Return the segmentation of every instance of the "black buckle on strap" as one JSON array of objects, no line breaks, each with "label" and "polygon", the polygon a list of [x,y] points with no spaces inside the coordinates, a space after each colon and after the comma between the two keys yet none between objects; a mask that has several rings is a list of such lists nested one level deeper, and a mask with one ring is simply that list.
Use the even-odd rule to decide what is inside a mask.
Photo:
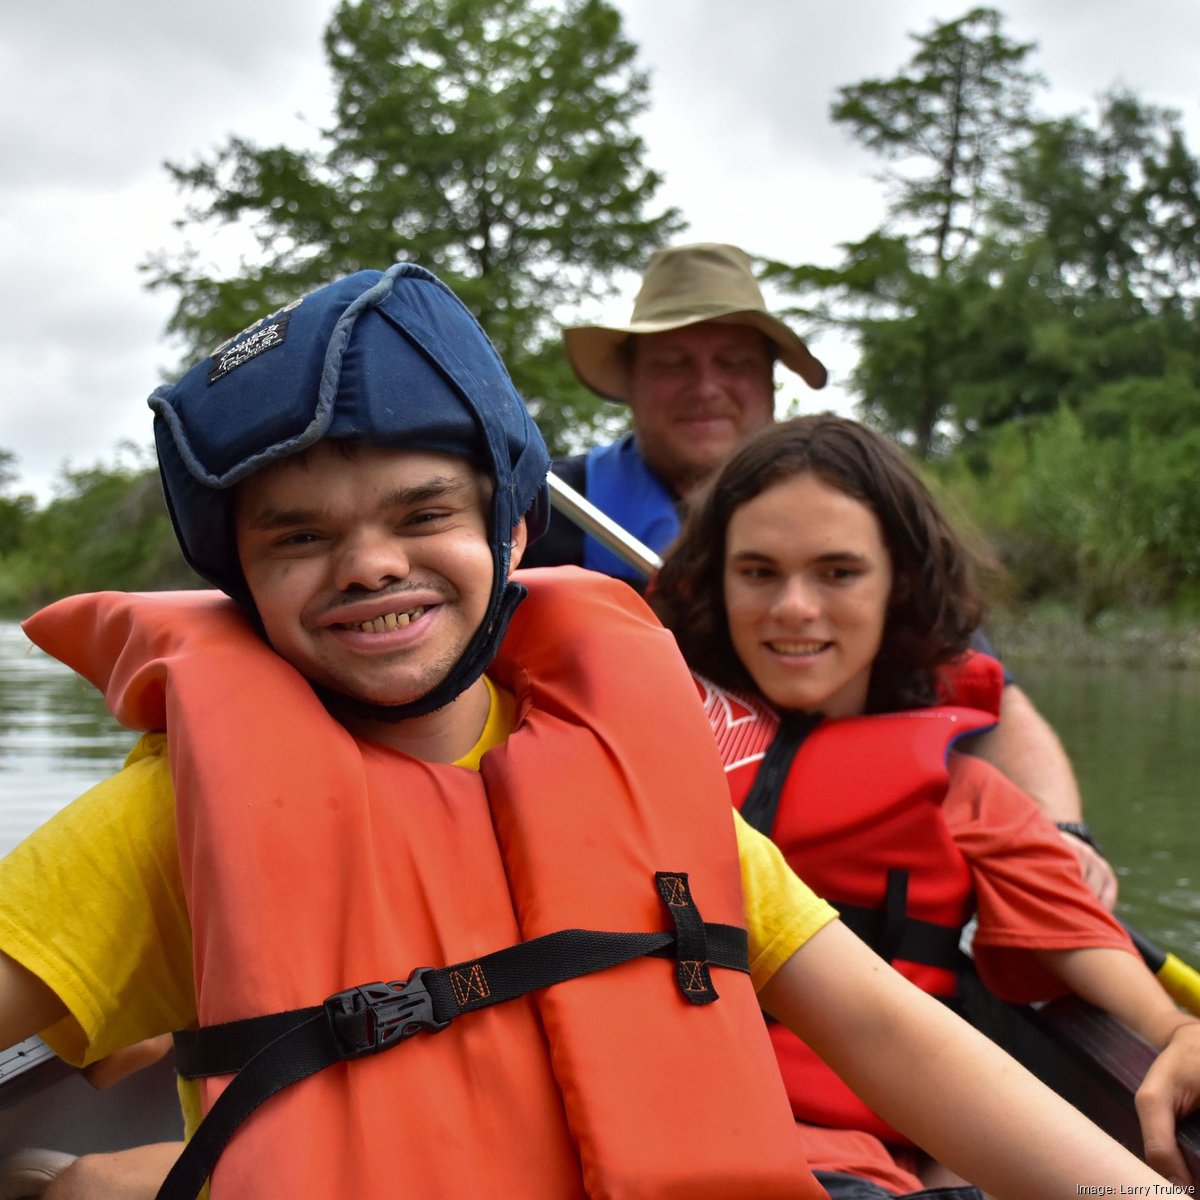
[{"label": "black buckle on strap", "polygon": [[422,1031],[436,1032],[446,1028],[451,1021],[436,1019],[433,999],[426,987],[425,977],[432,969],[421,968],[414,971],[407,980],[374,983],[351,988],[327,998],[324,1007],[340,1058],[348,1060],[360,1058],[380,1052]]}]

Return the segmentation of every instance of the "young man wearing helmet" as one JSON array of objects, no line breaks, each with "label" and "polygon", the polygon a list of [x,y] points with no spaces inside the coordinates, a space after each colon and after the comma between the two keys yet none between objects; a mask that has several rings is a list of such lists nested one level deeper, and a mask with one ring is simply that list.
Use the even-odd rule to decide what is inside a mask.
[{"label": "young man wearing helmet", "polygon": [[[800,1157],[754,995],[836,1063],[891,1120],[1000,1197],[1061,1192],[1087,1177],[1162,1182],[966,1028],[886,971],[753,835],[731,832],[723,774],[686,671],[670,640],[627,588],[601,580],[511,573],[545,522],[545,450],[489,343],[452,295],[420,268],[402,266],[333,283],[253,326],[151,400],[167,501],[188,560],[227,595],[73,597],[30,620],[29,636],[100,686],[120,720],[146,733],[124,771],[71,806],[0,863],[0,1043],[37,1031],[78,1062],[175,1027],[181,1073],[198,1079],[188,1125],[207,1114],[160,1195],[192,1196],[214,1165],[213,1196],[377,1194],[398,1184],[429,1195],[614,1196],[821,1196]],[[118,1161],[109,1194],[140,1194]]]}]

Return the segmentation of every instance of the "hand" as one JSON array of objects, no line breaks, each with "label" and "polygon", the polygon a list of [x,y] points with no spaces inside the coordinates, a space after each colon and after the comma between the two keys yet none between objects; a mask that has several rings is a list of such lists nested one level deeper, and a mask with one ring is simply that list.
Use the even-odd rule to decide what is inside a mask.
[{"label": "hand", "polygon": [[1118,893],[1118,882],[1113,868],[1100,853],[1081,839],[1070,833],[1060,830],[1060,835],[1076,855],[1079,860],[1081,873],[1085,882],[1109,911],[1114,911]]},{"label": "hand", "polygon": [[62,1152],[37,1148],[26,1148],[13,1151],[0,1159],[0,1196],[7,1198],[20,1198],[31,1200],[35,1197],[43,1197],[49,1184],[74,1161],[76,1156]]},{"label": "hand", "polygon": [[1191,1112],[1200,1102],[1200,1021],[1186,1020],[1174,1031],[1148,1071],[1135,1096],[1135,1105],[1141,1126],[1146,1160],[1153,1167],[1178,1185],[1186,1186],[1193,1183],[1176,1142],[1175,1127],[1177,1118]]},{"label": "hand", "polygon": [[183,1143],[159,1143],[108,1154],[93,1154],[79,1157],[55,1177],[43,1194],[42,1200],[153,1200],[172,1165],[183,1149]]}]

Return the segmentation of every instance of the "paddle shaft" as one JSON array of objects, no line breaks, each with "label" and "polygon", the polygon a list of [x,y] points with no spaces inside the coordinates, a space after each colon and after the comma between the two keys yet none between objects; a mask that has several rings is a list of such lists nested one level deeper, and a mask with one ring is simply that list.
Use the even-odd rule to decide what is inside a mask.
[{"label": "paddle shaft", "polygon": [[641,574],[646,579],[663,564],[660,556],[614,521],[578,491],[552,473],[548,477],[551,506]]}]

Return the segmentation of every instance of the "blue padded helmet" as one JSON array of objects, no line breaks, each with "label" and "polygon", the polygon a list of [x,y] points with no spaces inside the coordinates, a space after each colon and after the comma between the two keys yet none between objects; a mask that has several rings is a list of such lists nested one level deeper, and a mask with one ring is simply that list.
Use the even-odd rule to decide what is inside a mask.
[{"label": "blue padded helmet", "polygon": [[433,692],[405,706],[381,706],[346,697],[337,698],[371,716],[395,719],[424,714],[448,703],[480,677],[494,655],[524,589],[508,581],[513,527],[525,516],[530,540],[544,532],[549,516],[546,447],[491,343],[459,299],[428,271],[411,264],[397,264],[385,272],[362,271],[304,296],[227,341],[174,385],[159,387],[150,397],[161,476],[172,521],[186,559],[200,575],[254,612],[237,554],[232,499],[234,485],[262,467],[330,437],[380,446],[455,454],[478,464],[495,482],[489,526],[495,576],[487,614],[456,667]]}]

